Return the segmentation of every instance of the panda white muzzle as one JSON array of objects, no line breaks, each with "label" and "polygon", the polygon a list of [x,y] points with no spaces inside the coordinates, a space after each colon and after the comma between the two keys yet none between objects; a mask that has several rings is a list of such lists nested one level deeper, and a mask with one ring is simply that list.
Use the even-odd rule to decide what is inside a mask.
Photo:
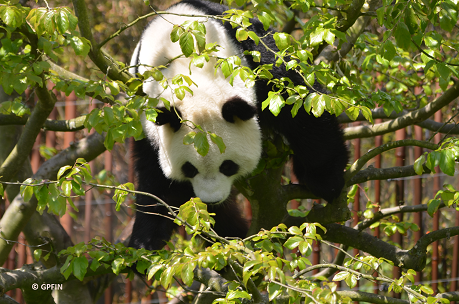
[{"label": "panda white muzzle", "polygon": [[195,195],[200,198],[204,202],[210,204],[217,204],[222,202],[227,199],[230,194],[233,180],[233,178],[230,178],[222,174],[217,174],[213,176],[203,176],[203,174],[197,174],[191,181]]}]

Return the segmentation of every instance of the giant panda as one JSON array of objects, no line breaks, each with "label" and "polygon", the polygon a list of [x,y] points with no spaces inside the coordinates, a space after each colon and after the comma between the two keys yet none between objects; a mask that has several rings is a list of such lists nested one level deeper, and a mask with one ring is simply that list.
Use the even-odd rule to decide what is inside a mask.
[{"label": "giant panda", "polygon": [[[143,91],[151,97],[162,97],[173,102],[173,110],[167,111],[161,102],[158,106],[161,112],[154,123],[141,116],[145,138],[135,143],[134,150],[138,190],[154,194],[169,204],[177,207],[196,196],[206,203],[210,212],[216,213],[214,230],[221,236],[245,237],[248,228],[235,203],[230,197],[232,185],[235,180],[251,173],[256,167],[262,152],[262,128],[268,128],[282,135],[293,151],[293,169],[300,183],[304,184],[316,195],[330,202],[339,195],[344,185],[343,172],[348,160],[348,152],[344,142],[341,129],[335,117],[327,113],[317,118],[301,109],[293,119],[288,105],[275,117],[269,110],[261,111],[261,104],[268,96],[271,87],[266,80],[257,80],[253,87],[248,88],[238,76],[231,86],[220,70],[214,72],[215,58],[200,68],[190,65],[190,58],[172,59],[182,54],[179,43],[172,43],[170,37],[173,24],[180,24],[193,18],[178,15],[222,15],[228,8],[222,5],[200,0],[185,0],[168,8],[169,14],[157,16],[145,29],[134,51],[131,62],[131,73],[142,73],[153,66],[165,65],[162,74],[169,79],[178,74],[189,75],[197,86],[192,85],[193,94],[187,94],[183,100],[176,99],[169,89],[164,90],[158,82],[149,79],[143,83]],[[137,199],[138,208],[129,246],[154,250],[161,249],[170,238],[175,226],[171,220],[157,214],[167,215],[167,210],[150,197],[139,195]],[[216,56],[226,58],[237,54],[242,60],[242,64],[254,70],[258,65],[274,63],[276,58],[259,43],[258,47],[251,39],[240,42],[235,38],[236,29],[228,22],[223,23],[214,19],[197,18],[206,24],[206,43],[217,42],[220,48]],[[198,154],[192,145],[183,145],[183,137],[192,130],[189,123],[180,123],[177,113],[185,120],[189,120],[222,137],[227,149],[222,154],[216,145],[211,143],[208,154],[204,157]],[[251,29],[273,50],[278,50],[272,37],[263,29],[263,25],[257,19],[253,19]],[[277,78],[288,76],[295,84],[305,84],[296,73],[274,65],[271,73]],[[261,52],[261,62],[254,62],[251,56],[244,55],[245,50]]]}]

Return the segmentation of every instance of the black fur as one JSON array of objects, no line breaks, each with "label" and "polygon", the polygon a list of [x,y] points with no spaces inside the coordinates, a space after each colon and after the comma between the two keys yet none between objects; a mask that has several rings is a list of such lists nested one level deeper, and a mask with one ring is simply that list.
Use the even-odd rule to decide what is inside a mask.
[{"label": "black fur", "polygon": [[[168,110],[164,107],[158,107],[158,109],[162,112],[158,112],[158,116],[156,118],[156,124],[160,126],[169,123],[172,129],[176,132],[180,129],[181,125],[180,119],[177,115],[178,113],[181,117],[181,112],[177,109],[174,111],[174,109],[171,109],[171,111]],[[176,111],[178,112],[176,114],[175,111]]]},{"label": "black fur", "polygon": [[234,123],[235,122],[234,117],[236,117],[244,121],[248,120],[254,117],[257,113],[257,109],[249,104],[245,101],[238,97],[236,97],[229,100],[223,105],[222,110],[222,115],[225,120],[229,122]]},{"label": "black fur", "polygon": [[[230,99],[222,110],[222,117],[229,122],[234,122],[234,117],[244,120],[249,119],[258,112],[260,127],[270,128],[286,137],[293,152],[294,171],[301,184],[306,184],[312,192],[330,202],[339,195],[344,185],[343,172],[348,160],[348,152],[344,142],[341,129],[335,117],[326,112],[318,119],[301,109],[294,119],[291,115],[291,105],[286,105],[276,118],[269,110],[261,111],[261,103],[266,99],[271,88],[265,80],[257,80],[255,86],[259,109],[255,109],[239,98]],[[194,196],[191,184],[187,182],[178,182],[165,177],[158,162],[158,151],[145,139],[144,139],[135,143],[136,167],[138,182],[138,190],[155,194],[172,206],[179,206]],[[155,200],[146,196],[137,196],[137,203],[141,205],[138,209],[131,239],[130,246],[137,248],[160,249],[170,237],[175,225],[172,221],[163,217],[150,215],[143,212],[157,213],[167,215],[166,208],[158,206],[146,206],[156,204]],[[244,237],[247,232],[247,226],[233,201],[229,199],[225,203],[218,205],[209,205],[209,211],[216,213],[215,231],[222,236],[231,236]],[[224,26],[235,45],[239,46],[242,54],[244,50],[255,50],[261,52],[261,62],[254,62],[251,55],[245,56],[250,68],[255,69],[258,65],[275,63],[276,59],[273,54],[265,49],[260,43],[258,47],[250,38],[240,43],[235,38],[236,28],[233,29],[229,22],[225,22]],[[222,5],[200,0],[186,0],[182,2],[202,10],[205,14],[220,15],[228,8]],[[250,29],[255,32],[272,50],[278,50],[271,35],[267,35],[260,21],[253,19]],[[292,71],[286,71],[284,66],[274,67],[271,72],[275,78],[288,77],[296,84],[304,85],[301,77]],[[220,168],[223,174],[234,174],[233,171],[238,169],[228,163]],[[313,90],[322,91],[316,85]]]}]

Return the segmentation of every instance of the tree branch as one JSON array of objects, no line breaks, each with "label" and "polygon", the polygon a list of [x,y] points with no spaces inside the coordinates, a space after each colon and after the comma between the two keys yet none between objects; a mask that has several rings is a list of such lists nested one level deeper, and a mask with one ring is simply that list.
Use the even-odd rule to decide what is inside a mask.
[{"label": "tree branch", "polygon": [[349,170],[346,171],[345,178],[346,181],[350,179],[355,176],[368,161],[380,154],[389,150],[394,149],[398,147],[411,146],[417,146],[425,148],[432,150],[436,150],[439,146],[435,144],[429,142],[416,140],[412,139],[407,139],[405,140],[401,140],[387,143],[381,146],[375,148],[371,150],[365,154],[353,163]]},{"label": "tree branch", "polygon": [[[357,18],[361,15],[360,10],[364,3],[364,1],[360,0],[355,0],[351,5],[347,12],[348,13],[346,21],[341,27],[336,29],[347,33],[346,37],[347,41],[343,43],[339,50],[337,50],[337,40],[334,45],[327,45],[314,60],[314,64],[317,65],[321,62],[329,63],[338,61],[338,60],[346,55],[353,48],[354,44],[360,35],[361,35],[371,19],[369,16]],[[380,1],[378,0],[373,0],[369,2],[370,10],[375,10],[378,5]]]},{"label": "tree branch", "polygon": [[[72,132],[84,129],[84,122],[86,118],[86,114],[82,116],[68,120],[56,120],[46,119],[42,127],[43,129],[52,131],[67,132]],[[29,115],[17,116],[13,114],[8,115],[0,114],[0,125],[25,125],[30,117]]]},{"label": "tree branch", "polygon": [[[61,167],[67,165],[73,165],[76,159],[81,157],[89,161],[95,158],[105,150],[104,143],[104,137],[97,133],[95,133],[78,142],[61,152],[44,163],[33,177],[36,179],[53,179]],[[13,201],[0,220],[1,236],[8,240],[17,240],[18,235],[24,228],[26,224],[34,213],[37,206],[37,201],[33,198],[28,202],[24,202],[21,196],[17,196]],[[12,248],[13,244],[0,239],[0,265],[5,262]]]},{"label": "tree branch", "polygon": [[367,233],[356,230],[352,228],[337,224],[329,224],[325,226],[328,232],[324,233],[320,232],[325,240],[342,244],[364,251],[378,258],[382,257],[393,262],[395,266],[420,271],[425,267],[427,250],[428,245],[439,239],[448,238],[452,236],[459,235],[459,227],[454,227],[437,230],[421,237],[412,249],[408,250],[403,250],[397,247],[387,243]]},{"label": "tree branch", "polygon": [[[347,181],[346,186],[348,187],[352,185],[362,183],[371,180],[384,180],[388,179],[399,178],[418,175],[417,174],[414,169],[414,166],[412,165],[397,167],[386,168],[380,169],[371,165],[365,169],[360,171],[353,177]],[[425,173],[429,173],[432,171],[423,164],[423,170]]]},{"label": "tree branch", "polygon": [[[66,80],[76,80],[81,82],[88,83],[90,80],[69,71],[56,64],[53,62],[48,58],[46,58],[46,60],[51,66],[51,70],[55,71],[57,74]],[[96,93],[94,92],[85,92],[86,95],[92,98],[94,98],[103,102],[109,104],[113,105],[115,103],[113,101],[107,98],[102,98],[99,96],[95,97]]]},{"label": "tree branch", "polygon": [[368,302],[376,304],[385,304],[389,303],[394,304],[409,304],[410,302],[406,300],[399,299],[376,294],[359,291],[347,290],[343,291],[337,291],[337,295],[338,294],[343,297],[348,297],[352,299],[350,300],[361,302]]},{"label": "tree branch", "polygon": [[[78,19],[78,24],[81,34],[84,38],[88,39],[91,45],[89,56],[99,69],[110,78],[114,80],[119,80],[125,83],[130,79],[134,77],[127,71],[120,68],[114,59],[102,50],[96,42],[92,34],[90,20],[85,2],[84,0],[72,0],[76,15],[77,15]],[[144,95],[141,87],[137,94]]]},{"label": "tree branch", "polygon": [[396,119],[372,126],[365,126],[349,127],[344,130],[344,135],[346,139],[371,137],[395,131],[402,128],[415,124],[425,120],[443,107],[450,103],[459,96],[459,82],[456,82],[438,98],[421,109],[410,112],[397,118]]},{"label": "tree branch", "polygon": [[[4,271],[0,273],[0,294],[3,294],[10,290],[18,288],[31,288],[33,283],[42,284],[60,284],[76,279],[73,274],[67,279],[60,273],[60,267],[55,267],[48,269],[44,269],[39,264],[35,265],[25,265],[19,269]],[[113,273],[112,267],[100,267],[95,271],[93,271],[88,267],[85,278],[106,274]],[[129,272],[128,268],[121,270],[121,273]]]},{"label": "tree branch", "polygon": [[[391,215],[401,213],[422,212],[427,210],[428,208],[427,204],[420,204],[422,205],[408,206],[404,205],[393,207],[383,209],[374,214],[374,217],[370,219],[367,219],[361,222],[356,226],[354,228],[361,231],[369,227],[374,223],[377,222],[383,218],[387,217]],[[443,203],[439,204],[439,209],[447,206]]]},{"label": "tree branch", "polygon": [[50,93],[46,87],[44,77],[41,76],[44,86],[43,88],[36,86],[36,92],[39,100],[26,124],[22,133],[16,145],[3,163],[0,168],[0,181],[9,181],[17,172],[21,168],[24,161],[28,158],[29,154],[32,149],[36,139],[44,123],[54,107],[56,100],[55,96]]},{"label": "tree branch", "polygon": [[[430,119],[425,120],[414,124],[424,128],[436,132],[452,134],[459,134],[459,125],[455,123],[446,124],[442,122],[437,122]],[[375,119],[379,118],[384,119],[394,119],[410,113],[409,111],[405,110],[399,113],[393,112],[388,116],[383,112],[385,111],[381,108],[377,108],[379,109],[372,110],[372,117]],[[344,123],[354,122],[344,113],[338,116],[338,121],[343,124]],[[367,121],[361,112],[355,121]],[[347,133],[348,128],[345,128],[343,133]]]}]

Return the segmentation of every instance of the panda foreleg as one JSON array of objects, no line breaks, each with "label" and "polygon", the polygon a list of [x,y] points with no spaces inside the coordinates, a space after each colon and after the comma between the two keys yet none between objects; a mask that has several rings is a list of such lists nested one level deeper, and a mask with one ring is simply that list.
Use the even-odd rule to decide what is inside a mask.
[{"label": "panda foreleg", "polygon": [[236,201],[231,197],[221,204],[217,205],[208,205],[208,211],[214,213],[215,224],[214,229],[216,233],[220,236],[225,237],[235,237],[244,238],[247,236],[248,228],[248,224],[245,218],[243,218],[241,211]]},{"label": "panda foreleg", "polygon": [[272,129],[280,133],[285,137],[294,153],[293,158],[293,166],[294,172],[300,182],[308,187],[312,193],[330,202],[337,197],[338,197],[344,185],[344,170],[348,161],[348,151],[343,139],[341,128],[335,117],[326,112],[322,116],[317,118],[301,109],[293,119],[290,110],[291,106],[286,106],[276,118],[269,111],[263,111],[262,115]]}]

